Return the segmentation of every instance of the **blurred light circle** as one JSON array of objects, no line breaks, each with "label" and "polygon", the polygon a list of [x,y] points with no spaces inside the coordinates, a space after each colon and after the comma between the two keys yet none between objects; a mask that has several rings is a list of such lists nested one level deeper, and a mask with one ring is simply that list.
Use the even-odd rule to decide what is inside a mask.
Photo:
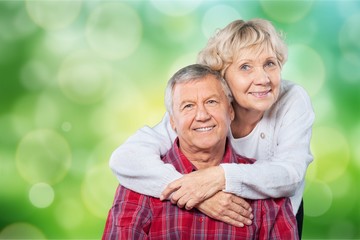
[{"label": "blurred light circle", "polygon": [[40,208],[45,208],[49,206],[53,202],[54,198],[54,192],[51,186],[45,183],[38,183],[34,185],[33,185],[30,190],[29,193],[29,198],[31,202],[35,207]]},{"label": "blurred light circle", "polygon": [[[170,42],[178,42],[181,44],[190,40],[190,41],[194,41],[193,44],[195,44],[195,39],[193,39],[194,34],[197,31],[196,26],[197,22],[196,24],[197,19],[195,17],[191,16],[184,16],[175,18],[168,17],[168,19],[161,23],[165,31],[166,35],[166,39]],[[163,37],[165,36],[161,36],[159,37]]]},{"label": "blurred light circle", "polygon": [[311,147],[314,157],[314,161],[312,164],[316,165],[316,178],[325,182],[331,182],[337,179],[346,173],[347,168],[349,163],[350,155],[349,144],[347,140],[343,134],[338,130],[334,128],[328,127],[317,127],[313,129]]},{"label": "blurred light circle", "polygon": [[43,28],[48,30],[52,30],[61,29],[66,27],[72,23],[80,13],[82,3],[80,0],[72,1],[38,1],[26,0],[26,8],[29,15],[32,20],[38,25]]},{"label": "blurred light circle", "polygon": [[339,15],[340,16],[344,19],[348,19],[350,15],[351,16],[360,12],[360,6],[358,1],[336,1],[337,6],[337,11]]},{"label": "blurred light circle", "polygon": [[84,208],[82,204],[76,199],[69,197],[64,197],[67,199],[65,199],[58,204],[55,209],[54,214],[55,218],[60,225],[66,229],[73,229],[77,227],[81,224],[84,219]]},{"label": "blurred light circle", "polygon": [[329,184],[329,186],[332,190],[333,194],[334,197],[339,198],[343,197],[346,198],[346,195],[350,192],[351,192],[350,188],[352,187],[352,182],[351,175],[349,174],[343,174],[343,175],[334,181]]},{"label": "blurred light circle", "polygon": [[49,70],[46,64],[42,62],[33,60],[31,60],[24,65],[21,70],[20,75],[21,82],[23,86],[30,90],[38,90],[43,88],[47,86],[49,79],[51,79]]},{"label": "blurred light circle", "polygon": [[94,215],[102,219],[106,219],[108,211],[111,207],[118,182],[111,171],[109,167],[107,162],[92,166],[91,168],[86,171],[86,175],[82,185],[82,198],[85,205],[91,212]]},{"label": "blurred light circle", "polygon": [[331,95],[331,94],[327,88],[323,88],[316,96],[316,97],[312,99],[312,103],[314,110],[316,114],[316,122],[319,123],[324,123],[328,121],[330,119],[335,119],[337,114],[336,108],[334,105],[334,100]]},{"label": "blurred light circle", "polygon": [[180,16],[188,14],[193,11],[199,6],[202,1],[202,0],[183,1],[179,0],[151,0],[152,5],[158,10],[163,13],[167,15],[174,16]]},{"label": "blurred light circle", "polygon": [[195,62],[197,57],[198,52],[188,52],[190,53],[185,53],[176,58],[175,60],[170,67],[169,67],[167,76],[169,78],[176,72],[181,68],[182,68],[190,63]]},{"label": "blurred light circle", "polygon": [[320,55],[313,49],[305,45],[290,45],[289,48],[289,60],[284,66],[282,73],[283,78],[293,81],[301,85],[306,89],[310,96],[316,95],[322,87],[325,81],[325,67],[324,62]]},{"label": "blurred light circle", "polygon": [[72,126],[73,125],[69,122],[63,122],[61,126],[61,129],[65,132],[69,132],[71,130]]},{"label": "blurred light circle", "polygon": [[202,20],[202,30],[207,39],[208,38],[212,36],[213,36],[216,31],[217,30],[226,26],[231,22],[237,19],[241,19],[241,17],[239,13],[235,8],[225,5],[220,4],[222,5],[217,5],[209,9],[205,14]]},{"label": "blurred light circle", "polygon": [[350,221],[352,220],[337,217],[337,218],[332,221],[328,228],[328,237],[325,239],[359,239],[357,234],[359,229],[355,222]]},{"label": "blurred light circle", "polygon": [[54,131],[49,129],[39,129],[29,133],[22,138],[18,146],[16,154],[16,162],[17,168],[21,176],[30,183],[35,183],[42,182],[52,184],[61,181],[66,174],[71,164],[71,150],[66,140],[61,135]]},{"label": "blurred light circle", "polygon": [[304,208],[306,216],[315,217],[321,216],[322,215],[328,211],[331,206],[333,198],[333,196],[331,190],[328,185],[322,182],[318,181],[315,181],[311,182],[307,182],[307,187],[305,191],[304,192],[304,196],[307,200],[306,203],[306,207]]},{"label": "blurred light circle", "polygon": [[36,126],[44,128],[54,128],[58,126],[58,120],[61,114],[60,112],[59,114],[59,103],[48,93],[42,93],[38,98],[35,111],[34,112],[34,118],[36,125]]},{"label": "blurred light circle", "polygon": [[351,138],[351,148],[353,152],[354,160],[355,160],[354,162],[360,170],[360,150],[359,146],[360,140],[360,124],[359,124],[353,128]]},{"label": "blurred light circle", "polygon": [[96,8],[91,14],[87,22],[86,31],[86,36],[89,44],[101,57],[112,60],[122,59],[132,54],[137,48],[141,40],[142,34],[142,24],[138,13],[134,11],[135,10],[126,4],[113,2],[103,4]]},{"label": "blurred light circle", "polygon": [[353,52],[359,53],[360,49],[360,29],[358,25],[360,21],[360,13],[358,13],[348,17],[341,29],[338,35],[339,35],[339,41],[340,47],[344,53],[355,53]]},{"label": "blurred light circle", "polygon": [[357,84],[358,84],[360,77],[360,71],[357,69],[360,69],[360,54],[359,56],[360,48],[357,52],[347,53],[342,55],[339,60],[338,68],[338,72],[341,78],[341,80],[344,80],[350,83]]},{"label": "blurred light circle", "polygon": [[102,99],[110,88],[113,75],[111,66],[103,60],[86,51],[81,51],[75,53],[64,60],[59,70],[58,78],[61,89],[65,96],[67,96],[72,101],[83,104],[88,104],[96,102]]},{"label": "blurred light circle", "polygon": [[312,7],[313,3],[313,0],[301,1],[282,1],[264,0],[260,0],[260,3],[262,8],[267,15],[271,18],[280,22],[287,23],[293,23],[298,21],[305,17],[305,15],[309,12]]},{"label": "blurred light circle", "polygon": [[4,227],[1,231],[0,234],[0,239],[47,239],[40,229],[28,223],[22,222],[17,222]]}]

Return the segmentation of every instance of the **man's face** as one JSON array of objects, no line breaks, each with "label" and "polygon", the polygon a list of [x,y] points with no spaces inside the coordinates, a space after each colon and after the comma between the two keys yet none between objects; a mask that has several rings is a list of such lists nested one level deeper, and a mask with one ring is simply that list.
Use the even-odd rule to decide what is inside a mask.
[{"label": "man's face", "polygon": [[173,97],[173,113],[170,118],[171,124],[174,130],[177,132],[181,148],[193,152],[210,149],[220,144],[224,144],[228,133],[230,124],[234,117],[234,113],[232,107],[227,98],[222,88],[220,81],[210,74],[202,79],[197,80],[184,83],[179,83],[174,86]]}]

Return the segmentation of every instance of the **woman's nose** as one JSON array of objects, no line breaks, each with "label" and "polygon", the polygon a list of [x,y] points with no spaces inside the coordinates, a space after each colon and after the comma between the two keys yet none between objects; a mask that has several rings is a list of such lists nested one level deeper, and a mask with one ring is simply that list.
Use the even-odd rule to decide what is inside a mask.
[{"label": "woman's nose", "polygon": [[256,70],[256,75],[254,77],[254,83],[257,84],[266,84],[270,82],[269,76],[265,69],[261,67],[257,67]]}]

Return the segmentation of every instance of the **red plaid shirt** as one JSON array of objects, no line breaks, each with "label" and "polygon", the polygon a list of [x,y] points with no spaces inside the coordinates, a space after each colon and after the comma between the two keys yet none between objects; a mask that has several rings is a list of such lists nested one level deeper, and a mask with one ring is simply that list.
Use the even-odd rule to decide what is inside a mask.
[{"label": "red plaid shirt", "polygon": [[[169,240],[182,239],[186,240],[191,239],[204,239],[208,240],[215,239],[283,239],[288,240],[298,239],[298,234],[295,216],[293,214],[289,198],[257,200],[248,200],[253,210],[254,217],[252,225],[239,228],[213,219],[207,216],[196,209],[189,211],[181,209],[167,201],[163,202],[156,198],[143,195],[137,193],[119,185],[117,189],[113,205],[109,212],[104,232],[102,239],[165,239]],[[174,145],[163,158],[164,162],[173,164],[176,169],[181,173],[186,174],[196,170],[195,168],[180,151],[176,140]],[[228,142],[222,163],[252,163],[253,160],[236,155]]]}]

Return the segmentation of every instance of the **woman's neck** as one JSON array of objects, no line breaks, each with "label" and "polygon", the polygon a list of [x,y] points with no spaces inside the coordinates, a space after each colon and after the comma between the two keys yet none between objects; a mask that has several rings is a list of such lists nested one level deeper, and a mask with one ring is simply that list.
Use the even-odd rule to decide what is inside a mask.
[{"label": "woman's neck", "polygon": [[231,128],[232,134],[234,138],[241,138],[246,136],[251,133],[258,123],[262,118],[264,114],[264,112],[254,111],[242,108],[238,106],[234,106],[235,113],[235,117],[231,124]]}]

